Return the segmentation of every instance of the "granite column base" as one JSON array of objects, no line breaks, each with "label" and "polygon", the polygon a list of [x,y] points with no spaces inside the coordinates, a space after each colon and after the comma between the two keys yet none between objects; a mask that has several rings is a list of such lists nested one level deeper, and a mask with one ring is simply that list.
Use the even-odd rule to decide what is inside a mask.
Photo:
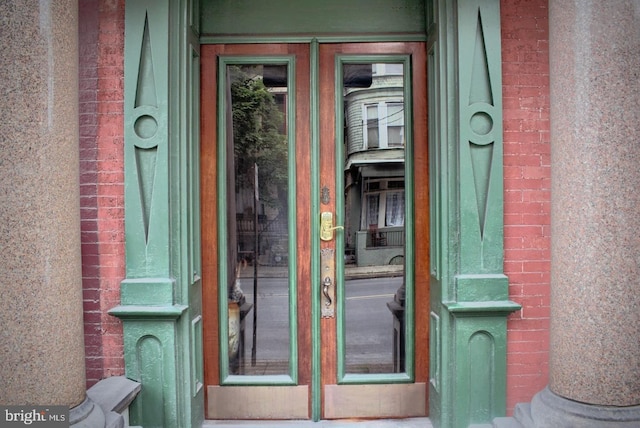
[{"label": "granite column base", "polygon": [[94,403],[90,398],[86,398],[82,403],[75,407],[70,409],[69,418],[71,428],[104,428],[106,423],[106,419],[102,408]]},{"label": "granite column base", "polygon": [[633,406],[623,407],[595,405],[577,402],[563,397],[554,393],[547,387],[534,396],[531,403],[517,405],[513,417],[496,419],[493,425],[497,428],[624,428],[635,428],[640,427],[640,406]]},{"label": "granite column base", "polygon": [[70,428],[120,428],[129,427],[128,421],[129,407],[142,388],[139,383],[122,376],[116,376],[103,379],[88,390],[86,399],[79,405],[70,409]]}]

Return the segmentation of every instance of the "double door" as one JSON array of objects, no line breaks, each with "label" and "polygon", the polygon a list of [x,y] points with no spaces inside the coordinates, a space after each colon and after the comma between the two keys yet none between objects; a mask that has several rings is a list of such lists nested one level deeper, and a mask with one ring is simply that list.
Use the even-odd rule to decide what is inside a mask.
[{"label": "double door", "polygon": [[204,352],[207,419],[321,419],[425,416],[427,411],[429,290],[429,228],[425,51],[424,43],[316,43],[304,44],[205,45],[201,50],[201,214],[202,220]]}]

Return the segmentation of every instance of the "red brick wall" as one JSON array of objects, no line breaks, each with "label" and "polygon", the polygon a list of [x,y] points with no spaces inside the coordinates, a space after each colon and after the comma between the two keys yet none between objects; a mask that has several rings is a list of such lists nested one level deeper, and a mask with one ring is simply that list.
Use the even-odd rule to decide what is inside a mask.
[{"label": "red brick wall", "polygon": [[523,309],[511,316],[508,325],[507,386],[507,407],[510,414],[517,403],[530,401],[532,396],[548,384],[549,319],[550,315],[550,176],[548,18],[547,0],[501,0],[501,14],[503,69],[505,224],[505,272],[509,278],[511,299],[521,304]]},{"label": "red brick wall", "polygon": [[124,225],[123,102],[124,0],[79,0],[79,60],[80,160],[81,224],[86,370],[88,387],[106,377],[123,374],[124,368],[121,322],[106,313],[119,303],[119,285],[125,274],[124,243]]}]

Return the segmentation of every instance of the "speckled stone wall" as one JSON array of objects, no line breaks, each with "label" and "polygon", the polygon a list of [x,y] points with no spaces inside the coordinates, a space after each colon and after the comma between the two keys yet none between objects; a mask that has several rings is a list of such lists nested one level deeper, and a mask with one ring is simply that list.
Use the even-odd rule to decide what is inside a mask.
[{"label": "speckled stone wall", "polygon": [[551,0],[550,5],[551,145],[552,149],[552,298],[550,356],[550,388],[554,393],[573,400],[596,405],[627,406],[640,404],[640,252],[640,0],[587,1],[583,0]]},{"label": "speckled stone wall", "polygon": [[77,0],[23,0],[0,2],[0,176],[0,376],[0,403],[20,405],[32,404],[76,406],[84,399],[85,391],[82,308],[78,180]]}]

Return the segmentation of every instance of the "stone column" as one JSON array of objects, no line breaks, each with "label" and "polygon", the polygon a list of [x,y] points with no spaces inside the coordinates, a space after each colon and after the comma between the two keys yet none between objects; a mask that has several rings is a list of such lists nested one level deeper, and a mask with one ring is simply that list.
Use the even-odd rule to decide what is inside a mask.
[{"label": "stone column", "polygon": [[22,0],[0,2],[0,104],[0,305],[0,405],[43,406],[64,405],[71,408],[71,423],[84,420],[85,426],[100,426],[100,420],[93,419],[98,411],[86,398],[82,300],[78,168],[79,159],[78,136],[78,99],[77,0]]},{"label": "stone column", "polygon": [[567,428],[640,427],[640,0],[551,0],[549,5],[550,49],[552,179],[552,240],[550,370],[549,386],[532,399],[530,414],[520,418],[525,426]]}]

